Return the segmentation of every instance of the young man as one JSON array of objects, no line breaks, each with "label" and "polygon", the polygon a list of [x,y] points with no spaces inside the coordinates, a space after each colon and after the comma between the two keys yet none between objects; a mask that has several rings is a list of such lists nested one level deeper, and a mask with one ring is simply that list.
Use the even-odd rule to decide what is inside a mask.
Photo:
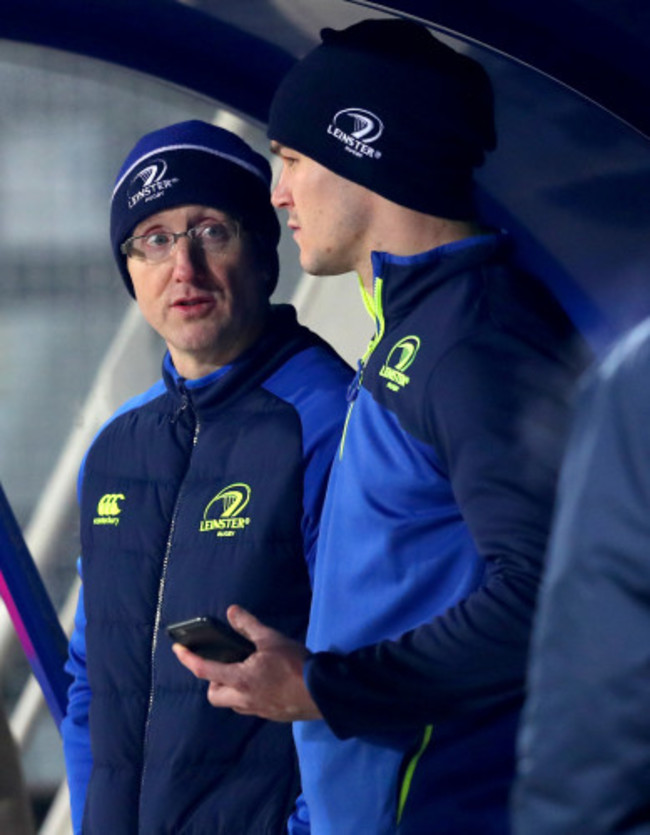
[{"label": "young man", "polygon": [[[545,288],[512,266],[509,236],[480,227],[473,205],[473,170],[495,144],[491,82],[480,65],[439,42],[421,26],[403,21],[366,21],[339,32],[325,30],[322,43],[289,73],[274,96],[268,133],[284,167],[272,201],[286,211],[306,270],[319,274],[357,270],[376,331],[358,371],[342,440],[329,483],[319,542],[307,648],[272,631],[235,606],[229,620],[256,643],[258,651],[241,665],[212,665],[176,647],[180,659],[198,675],[209,679],[212,704],[283,721],[294,720],[304,791],[313,834],[502,835],[508,831],[508,795],[514,770],[514,738],[523,694],[529,634],[574,380],[585,366],[586,348]],[[292,832],[307,831],[305,808],[292,821]]]},{"label": "young man", "polygon": [[269,199],[270,168],[266,160],[229,131],[192,120],[145,135],[130,152],[118,176],[111,204],[111,242],[122,277],[146,319],[167,343],[162,380],[121,408],[97,436],[84,461],[80,481],[83,591],[70,647],[69,671],[75,676],[63,729],[75,833],[185,833],[193,835],[280,835],[295,801],[299,783],[291,728],[210,708],[203,686],[175,660],[165,626],[197,616],[225,617],[226,606],[235,599],[286,634],[304,637],[310,600],[310,578],[325,482],[341,429],[350,370],[323,341],[297,323],[293,309],[268,302],[277,280],[279,225]]}]

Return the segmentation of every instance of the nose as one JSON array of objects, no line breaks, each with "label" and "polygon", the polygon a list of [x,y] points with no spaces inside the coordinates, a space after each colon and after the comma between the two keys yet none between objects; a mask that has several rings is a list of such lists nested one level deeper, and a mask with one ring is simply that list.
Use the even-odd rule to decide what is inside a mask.
[{"label": "nose", "polygon": [[292,204],[291,192],[286,184],[283,170],[271,194],[271,199],[272,205],[276,208],[289,208]]},{"label": "nose", "polygon": [[190,281],[194,279],[199,271],[199,263],[197,262],[198,248],[191,246],[191,241],[186,237],[179,237],[176,241],[171,256],[173,259],[173,267],[172,276],[175,281]]}]

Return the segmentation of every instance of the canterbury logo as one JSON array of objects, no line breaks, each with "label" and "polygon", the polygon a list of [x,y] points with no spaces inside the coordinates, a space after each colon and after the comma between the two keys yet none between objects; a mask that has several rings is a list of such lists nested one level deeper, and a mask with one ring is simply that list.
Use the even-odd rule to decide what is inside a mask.
[{"label": "canterbury logo", "polygon": [[407,336],[397,342],[391,350],[379,374],[388,380],[387,387],[394,391],[398,391],[410,383],[410,377],[405,372],[411,365],[415,359],[420,348],[420,338],[416,336]]},{"label": "canterbury logo", "polygon": [[97,517],[93,520],[93,524],[98,525],[119,525],[119,519],[122,509],[119,503],[125,499],[125,495],[121,493],[110,493],[102,496],[99,501],[97,507]]},{"label": "canterbury logo", "polygon": [[366,157],[378,159],[382,156],[381,151],[371,146],[381,137],[384,130],[384,125],[380,118],[371,112],[360,108],[346,108],[336,113],[327,129],[327,133],[342,143],[347,151],[358,157]]},{"label": "canterbury logo", "polygon": [[250,524],[250,518],[241,515],[248,504],[251,496],[251,488],[245,483],[234,483],[223,489],[209,502],[204,511],[199,530],[202,532],[215,531],[218,536],[234,536],[236,531],[241,530]]}]

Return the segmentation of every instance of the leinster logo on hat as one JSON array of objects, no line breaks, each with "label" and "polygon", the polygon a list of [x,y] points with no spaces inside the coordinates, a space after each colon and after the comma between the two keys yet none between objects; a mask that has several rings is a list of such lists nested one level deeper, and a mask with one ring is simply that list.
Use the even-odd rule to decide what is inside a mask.
[{"label": "leinster logo on hat", "polygon": [[343,127],[345,127],[345,120],[349,120],[352,129],[348,128],[348,132],[357,139],[362,140],[369,144],[377,140],[382,134],[384,127],[382,121],[374,114],[369,111],[358,108],[347,108],[336,113],[333,120],[335,124],[339,126],[339,120],[344,122]]},{"label": "leinster logo on hat", "polygon": [[152,160],[131,179],[127,188],[127,198],[129,210],[133,208],[143,200],[147,202],[157,198],[166,190],[178,182],[178,178],[165,178],[168,166],[164,159],[159,158]]},{"label": "leinster logo on hat", "polygon": [[326,132],[342,143],[347,151],[358,157],[367,157],[378,159],[382,156],[381,151],[370,146],[380,138],[384,130],[384,125],[380,118],[368,110],[357,108],[347,108],[337,112],[333,117],[331,122]]}]

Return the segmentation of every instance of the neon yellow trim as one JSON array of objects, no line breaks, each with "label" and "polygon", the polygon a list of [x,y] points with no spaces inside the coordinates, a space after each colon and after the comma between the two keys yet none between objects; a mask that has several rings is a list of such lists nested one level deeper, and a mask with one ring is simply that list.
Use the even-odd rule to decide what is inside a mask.
[{"label": "neon yellow trim", "polygon": [[430,725],[425,728],[424,736],[420,747],[409,763],[405,773],[400,792],[397,816],[397,825],[400,823],[411,787],[412,782],[415,771],[420,759],[430,742],[433,730],[433,726]]},{"label": "neon yellow trim", "polygon": [[376,317],[374,301],[372,296],[366,289],[361,276],[357,276],[363,303],[366,309],[372,319],[375,320]]},{"label": "neon yellow trim", "polygon": [[[360,388],[367,362],[376,346],[383,336],[385,327],[381,294],[383,283],[382,278],[376,277],[374,283],[374,300],[366,289],[360,276],[358,276],[359,284],[363,303],[371,317],[376,322],[377,330],[371,339],[365,352],[360,361],[359,377],[357,383]],[[348,426],[355,400],[352,400],[348,408],[339,448],[339,459],[342,459]]]},{"label": "neon yellow trim", "polygon": [[362,298],[366,307],[376,324],[376,331],[371,339],[365,352],[361,360],[362,369],[360,383],[366,365],[375,348],[384,335],[385,326],[381,293],[383,287],[383,283],[382,279],[377,277],[375,280],[375,294],[374,299],[370,296],[363,285],[361,285],[362,293]]}]

